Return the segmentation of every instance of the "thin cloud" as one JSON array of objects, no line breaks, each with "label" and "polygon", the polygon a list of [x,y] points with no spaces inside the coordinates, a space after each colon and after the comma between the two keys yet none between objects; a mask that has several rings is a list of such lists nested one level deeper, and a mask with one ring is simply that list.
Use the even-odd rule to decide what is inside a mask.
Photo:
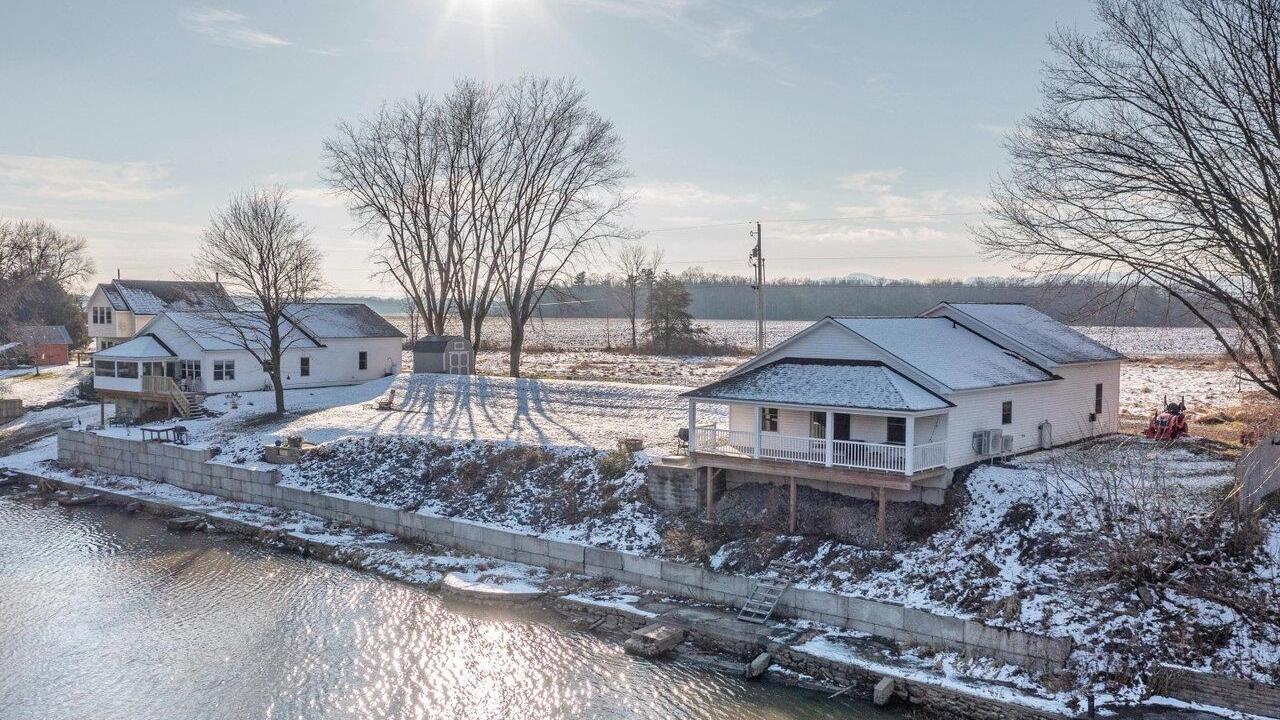
[{"label": "thin cloud", "polygon": [[1013,133],[1016,128],[1012,126],[979,123],[973,126],[975,129],[1002,137]]},{"label": "thin cloud", "polygon": [[631,187],[639,203],[676,208],[684,208],[696,206],[749,204],[757,202],[758,198],[753,194],[738,194],[724,193],[708,190],[691,181],[670,181],[650,183]]},{"label": "thin cloud", "polygon": [[161,186],[170,173],[166,162],[124,162],[110,163],[78,158],[13,155],[0,155],[0,185],[17,194],[55,199],[128,202],[154,200],[171,196],[180,192],[177,188]]},{"label": "thin cloud", "polygon": [[226,46],[248,48],[280,47],[291,45],[291,42],[281,37],[252,27],[247,24],[247,17],[241,13],[217,8],[185,9],[182,14],[183,24],[192,31],[203,35],[213,43]]},{"label": "thin cloud", "polygon": [[896,181],[900,179],[903,174],[903,170],[891,170],[887,171],[867,171],[848,174],[841,176],[838,180],[838,185],[844,189],[864,191],[879,194],[889,192]]}]

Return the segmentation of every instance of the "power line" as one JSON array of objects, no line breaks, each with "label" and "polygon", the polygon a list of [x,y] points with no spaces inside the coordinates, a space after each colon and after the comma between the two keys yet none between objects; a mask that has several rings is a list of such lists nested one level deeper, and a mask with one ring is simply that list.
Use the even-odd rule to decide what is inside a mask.
[{"label": "power line", "polygon": [[[837,217],[815,218],[785,218],[765,220],[759,222],[784,223],[827,222],[839,222],[873,220],[906,219],[920,219],[980,215],[986,215],[986,211],[960,211],[956,212],[892,215],[845,216]],[[647,230],[648,233],[654,233],[739,226],[752,224],[744,221],[697,225],[666,227]]]},{"label": "power line", "polygon": [[[924,259],[969,258],[983,257],[978,253],[966,253],[964,254],[944,254],[876,255],[824,256],[790,257],[774,258],[774,260],[804,260],[808,261],[827,260],[869,260]],[[668,265],[693,264],[707,264],[731,262],[740,262],[740,260],[732,259],[710,259],[704,260],[669,261],[663,263]]]}]

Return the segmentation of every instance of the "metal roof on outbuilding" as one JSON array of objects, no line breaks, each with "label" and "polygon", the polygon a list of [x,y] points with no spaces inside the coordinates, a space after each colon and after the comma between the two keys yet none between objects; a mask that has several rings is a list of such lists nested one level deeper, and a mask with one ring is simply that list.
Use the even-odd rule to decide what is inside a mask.
[{"label": "metal roof on outbuilding", "polygon": [[45,345],[60,344],[71,345],[73,341],[65,327],[61,325],[26,325],[15,328],[15,335],[23,342],[28,345]]}]

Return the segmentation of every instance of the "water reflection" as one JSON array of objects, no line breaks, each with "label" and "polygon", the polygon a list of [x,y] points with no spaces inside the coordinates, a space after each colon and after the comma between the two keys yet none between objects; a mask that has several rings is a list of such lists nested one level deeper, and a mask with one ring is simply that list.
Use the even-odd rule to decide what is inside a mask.
[{"label": "water reflection", "polygon": [[167,534],[158,522],[101,509],[68,510],[0,497],[0,714],[5,719],[160,718],[305,718],[309,719],[370,718],[886,718],[890,716],[850,701],[832,701],[766,684],[747,683],[676,663],[648,663],[625,656],[617,645],[564,627],[555,617],[447,608],[432,594],[349,570],[231,540]]}]

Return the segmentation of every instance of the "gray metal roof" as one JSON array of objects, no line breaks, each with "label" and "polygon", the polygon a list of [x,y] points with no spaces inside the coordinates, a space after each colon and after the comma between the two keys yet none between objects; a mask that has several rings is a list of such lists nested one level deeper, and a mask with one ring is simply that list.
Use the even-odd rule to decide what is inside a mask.
[{"label": "gray metal roof", "polygon": [[448,344],[455,341],[462,341],[467,344],[466,338],[462,336],[452,335],[444,335],[442,336],[424,336],[413,343],[413,351],[430,353],[437,352],[444,352],[447,348]]},{"label": "gray metal roof", "polygon": [[1025,304],[1017,303],[945,303],[961,313],[973,318],[1031,350],[1059,364],[1108,361],[1125,359],[1122,354]]},{"label": "gray metal roof", "polygon": [[331,303],[318,302],[292,304],[286,308],[286,316],[315,338],[372,338],[405,337],[403,333],[390,324],[387,320],[363,303]]},{"label": "gray metal roof", "polygon": [[729,401],[908,412],[944,409],[952,404],[879,362],[797,358],[786,358],[685,393],[686,397]]},{"label": "gray metal roof", "polygon": [[833,318],[840,324],[953,390],[966,390],[1056,379],[1051,373],[972,330],[947,318],[912,317],[908,318]]},{"label": "gray metal roof", "polygon": [[28,325],[16,327],[15,334],[25,345],[37,345],[62,344],[71,345],[73,341],[65,327],[61,325]]}]

